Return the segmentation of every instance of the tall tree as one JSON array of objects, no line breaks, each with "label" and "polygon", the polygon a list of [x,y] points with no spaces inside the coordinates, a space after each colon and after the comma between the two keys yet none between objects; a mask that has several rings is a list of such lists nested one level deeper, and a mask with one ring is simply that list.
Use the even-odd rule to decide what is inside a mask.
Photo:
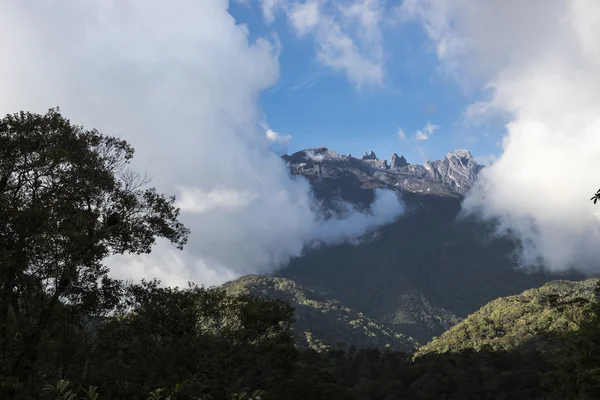
[{"label": "tall tree", "polygon": [[190,231],[178,220],[179,209],[175,207],[175,198],[162,195],[153,188],[144,188],[149,180],[127,169],[135,150],[125,141],[74,125],[56,109],[50,109],[44,116],[24,111],[0,119],[0,375],[26,382],[31,378],[39,352],[40,343],[50,327],[53,315],[65,304],[77,305],[82,313],[93,311],[102,295],[103,282],[108,286],[107,267],[102,263],[108,256],[126,253],[149,253],[157,238],[164,238],[182,250]]}]

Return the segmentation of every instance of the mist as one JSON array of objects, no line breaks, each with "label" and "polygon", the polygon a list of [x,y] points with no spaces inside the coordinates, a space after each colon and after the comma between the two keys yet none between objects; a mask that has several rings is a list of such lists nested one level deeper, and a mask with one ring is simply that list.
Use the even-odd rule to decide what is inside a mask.
[{"label": "mist", "polygon": [[227,0],[185,1],[94,0],[82,2],[49,2],[42,0],[5,0],[0,3],[0,54],[4,55],[0,68],[0,114],[26,110],[42,114],[55,105],[74,123],[126,139],[137,150],[132,169],[152,176],[152,185],[162,192],[177,195],[183,221],[193,232],[183,253],[160,242],[149,256],[114,258],[108,261],[113,276],[120,278],[159,278],[167,285],[183,285],[188,281],[209,285],[218,284],[246,273],[268,272],[283,265],[292,257],[301,255],[304,247],[312,242],[335,243],[354,239],[368,230],[392,221],[402,214],[403,206],[394,193],[379,192],[370,212],[351,211],[342,219],[325,220],[307,182],[302,179],[292,179],[285,164],[277,153],[285,151],[291,138],[290,134],[280,135],[267,125],[258,103],[260,93],[278,83],[280,45],[274,37],[252,40],[247,27],[236,22],[229,13]]},{"label": "mist", "polygon": [[420,22],[433,42],[444,73],[461,84],[468,94],[483,89],[488,95],[473,104],[465,112],[466,119],[501,118],[507,121],[501,156],[481,172],[478,182],[462,204],[464,213],[498,221],[498,234],[512,233],[523,243],[518,259],[523,267],[542,264],[556,272],[574,267],[587,272],[600,272],[600,248],[599,209],[588,200],[600,185],[600,39],[600,3],[594,0],[532,1],[480,1],[470,0],[432,1],[405,1],[398,11],[399,18]]}]

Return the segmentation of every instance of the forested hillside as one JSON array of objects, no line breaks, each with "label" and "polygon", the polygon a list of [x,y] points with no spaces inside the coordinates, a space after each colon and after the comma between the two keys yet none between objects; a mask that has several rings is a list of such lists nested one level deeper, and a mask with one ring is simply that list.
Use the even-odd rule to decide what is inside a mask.
[{"label": "forested hillside", "polygon": [[256,275],[244,277],[223,286],[228,294],[251,294],[257,296],[287,301],[293,306],[295,314],[295,321],[293,328],[296,345],[301,348],[309,348],[317,351],[334,350],[340,345],[382,349],[387,348],[394,350],[409,352],[418,347],[418,343],[412,338],[397,332],[391,327],[373,320],[360,313],[345,306],[337,301],[326,298],[285,278],[267,277]]},{"label": "forested hillside", "polygon": [[[540,337],[548,333],[568,333],[578,329],[587,316],[582,305],[584,300],[591,301],[594,297],[594,289],[598,279],[591,279],[583,281],[552,281],[539,288],[530,289],[518,295],[500,298],[489,303],[437,338],[418,350],[418,354],[456,352],[470,349],[478,351],[484,350],[501,351],[530,346],[534,349],[545,344],[540,342]],[[563,305],[560,307],[552,307],[553,303]]]}]

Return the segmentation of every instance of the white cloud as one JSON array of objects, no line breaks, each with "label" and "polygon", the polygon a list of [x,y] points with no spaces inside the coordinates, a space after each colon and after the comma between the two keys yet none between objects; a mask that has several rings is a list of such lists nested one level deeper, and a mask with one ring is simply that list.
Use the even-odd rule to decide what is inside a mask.
[{"label": "white cloud", "polygon": [[424,132],[428,135],[434,134],[432,133],[440,127],[437,125],[432,124],[428,121],[426,125],[423,129]]},{"label": "white cloud", "polygon": [[262,10],[264,19],[267,24],[271,24],[274,22],[277,11],[283,6],[285,0],[260,0]]},{"label": "white cloud", "polygon": [[385,8],[383,0],[357,0],[344,6],[339,4],[337,6],[340,13],[345,19],[351,23],[357,23],[360,38],[367,43],[374,45],[380,50],[382,39],[382,25]]},{"label": "white cloud", "polygon": [[177,202],[177,206],[185,213],[194,213],[198,214],[210,211],[217,211],[227,209],[234,210],[248,206],[250,202],[258,199],[258,194],[250,191],[240,191],[230,188],[218,187],[210,191],[203,191],[197,188],[179,187],[180,196]]},{"label": "white cloud", "polygon": [[426,125],[421,130],[417,130],[414,135],[416,140],[419,141],[424,141],[429,140],[430,136],[438,129],[439,129],[439,126],[437,125],[432,124],[428,121]]},{"label": "white cloud", "polygon": [[345,240],[362,228],[395,218],[398,210],[389,210],[388,219],[378,214],[352,224],[321,220],[307,181],[290,179],[285,163],[268,148],[284,137],[260,129],[259,93],[277,83],[279,73],[279,44],[262,39],[250,42],[248,27],[236,24],[229,12],[227,1],[93,0],[82,2],[60,2],[5,0],[0,3],[0,53],[4,56],[0,68],[0,113],[28,110],[41,113],[56,105],[75,123],[125,138],[137,149],[133,168],[150,174],[158,190],[179,196],[183,221],[193,232],[185,251],[178,252],[161,243],[150,256],[113,258],[110,262],[112,274],[119,277],[148,278],[158,275],[168,284],[179,284],[188,279],[201,283],[214,284],[243,273],[267,271],[300,254],[304,244],[322,236],[321,228],[328,230],[328,241]]},{"label": "white cloud", "polygon": [[317,154],[312,150],[307,150],[306,153],[306,157],[310,160],[317,162],[320,162],[324,160],[325,156],[322,154]]},{"label": "white cloud", "polygon": [[265,128],[265,134],[267,139],[270,143],[270,148],[275,154],[280,155],[287,154],[289,148],[289,144],[292,140],[292,136],[288,134],[282,135],[272,130],[264,121],[261,125],[264,130]]},{"label": "white cloud", "polygon": [[415,139],[419,141],[425,141],[429,139],[429,137],[424,133],[420,130],[417,130],[415,134]]},{"label": "white cloud", "polygon": [[403,129],[399,128],[397,132],[398,137],[403,141],[406,141],[407,139],[407,137]]},{"label": "white cloud", "polygon": [[348,4],[337,4],[327,7],[329,3],[325,0],[308,0],[304,3],[293,2],[286,8],[289,21],[300,38],[310,34],[314,37],[317,48],[317,58],[321,63],[337,72],[344,73],[350,81],[360,88],[371,85],[380,86],[384,81],[384,60],[383,39],[381,29],[384,11],[384,5],[381,0],[356,0]]},{"label": "white cloud", "polygon": [[294,3],[289,7],[288,16],[296,32],[300,37],[308,33],[318,25],[321,17],[320,2],[317,0],[309,1],[303,3]]},{"label": "white cloud", "polygon": [[501,232],[511,231],[520,237],[524,245],[520,260],[526,264],[544,261],[551,269],[562,270],[574,265],[582,269],[597,269],[600,258],[600,229],[590,197],[600,184],[600,98],[598,94],[600,87],[600,45],[600,3],[594,0],[567,0],[547,2],[494,2],[466,0],[440,1],[427,0],[423,1],[404,1],[403,15],[418,18],[437,45],[438,55],[448,69],[462,82],[473,87],[485,88],[491,95],[468,110],[478,116],[499,113],[511,116],[502,145],[503,153],[492,166],[482,171],[479,183],[464,203],[465,211],[499,220]]},{"label": "white cloud", "polygon": [[[375,193],[375,199],[371,206],[371,210],[366,213],[362,213],[348,207],[348,214],[346,218],[329,221],[319,224],[316,228],[314,238],[330,244],[338,243],[349,238],[355,238],[379,226],[389,223],[391,220],[390,216],[398,217],[402,215],[404,211],[404,205],[398,201],[397,194],[393,191],[377,189]],[[348,236],[342,239],[337,232],[344,231]]]}]

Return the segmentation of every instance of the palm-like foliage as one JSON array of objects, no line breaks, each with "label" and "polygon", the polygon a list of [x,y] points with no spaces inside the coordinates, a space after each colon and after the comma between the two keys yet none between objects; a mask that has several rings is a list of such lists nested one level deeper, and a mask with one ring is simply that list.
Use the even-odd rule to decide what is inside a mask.
[{"label": "palm-like foliage", "polygon": [[66,380],[60,380],[54,385],[47,384],[42,390],[43,392],[51,394],[54,399],[59,400],[76,400],[76,394],[71,390],[67,390],[70,382]]},{"label": "palm-like foliage", "polygon": [[[42,388],[42,392],[50,395],[53,400],[98,400],[99,394],[97,391],[97,387],[91,386],[87,389],[80,387],[78,390],[83,394],[77,399],[77,391],[68,389],[70,382],[62,379],[53,384],[55,385],[48,384]],[[177,384],[171,393],[167,395],[167,389],[163,388],[156,389],[148,394],[148,400],[171,400],[174,394],[176,394],[183,388],[183,384]],[[244,392],[240,393],[236,393],[232,395],[232,400],[261,400],[262,396],[267,392],[260,390],[255,390],[248,398],[248,393]]]},{"label": "palm-like foliage", "polygon": [[600,189],[599,189],[590,200],[593,201],[593,202],[595,205],[600,198]]},{"label": "palm-like foliage", "polygon": [[84,388],[79,389],[84,393],[82,394],[84,395],[80,396],[80,400],[98,400],[99,394],[97,391],[97,387],[93,386],[89,386],[88,389],[82,389]]},{"label": "palm-like foliage", "polygon": [[245,392],[233,394],[232,396],[232,400],[261,400],[262,396],[266,393],[265,392],[261,390],[257,390],[252,393],[252,394],[250,398],[247,397],[248,393]]}]

